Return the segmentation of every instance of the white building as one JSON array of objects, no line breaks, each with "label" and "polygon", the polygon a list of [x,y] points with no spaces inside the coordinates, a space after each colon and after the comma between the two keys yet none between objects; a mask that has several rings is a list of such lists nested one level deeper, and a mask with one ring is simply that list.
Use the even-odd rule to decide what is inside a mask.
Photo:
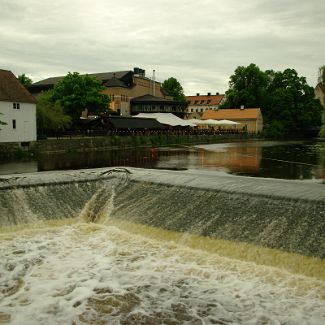
[{"label": "white building", "polygon": [[37,139],[36,123],[36,100],[22,84],[17,79],[14,74],[10,71],[0,69],[0,121],[5,122],[7,125],[0,125],[0,142],[17,142],[24,143],[34,141]]},{"label": "white building", "polygon": [[198,117],[197,116],[198,114],[201,115],[206,111],[211,110],[218,110],[220,105],[222,104],[225,98],[225,96],[226,95],[217,93],[214,95],[210,93],[206,95],[201,95],[197,92],[196,96],[186,96],[187,103],[188,105],[187,110],[187,114],[188,118]]}]

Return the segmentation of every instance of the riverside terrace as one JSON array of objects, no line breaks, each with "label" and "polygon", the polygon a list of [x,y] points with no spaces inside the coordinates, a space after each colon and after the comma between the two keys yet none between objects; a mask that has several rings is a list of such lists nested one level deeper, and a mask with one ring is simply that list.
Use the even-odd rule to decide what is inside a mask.
[{"label": "riverside terrace", "polygon": [[47,132],[46,136],[40,135],[40,138],[44,138],[47,136],[60,138],[58,137],[89,136],[95,136],[118,135],[123,136],[142,135],[195,135],[242,134],[249,134],[241,128],[204,127],[206,128],[187,126],[173,126],[162,124],[155,119],[147,118],[137,118],[112,116],[104,119],[88,120],[81,120],[81,122],[78,129],[51,132]]}]

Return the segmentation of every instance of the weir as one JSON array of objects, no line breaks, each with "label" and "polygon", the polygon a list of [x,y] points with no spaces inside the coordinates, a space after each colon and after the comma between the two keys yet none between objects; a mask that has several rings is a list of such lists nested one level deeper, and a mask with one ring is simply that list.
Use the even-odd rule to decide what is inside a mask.
[{"label": "weir", "polygon": [[220,239],[250,243],[264,247],[271,248],[325,259],[325,184],[306,182],[252,178],[227,175],[215,172],[201,171],[176,171],[148,170],[133,168],[101,169],[27,174],[0,177],[0,226],[5,227],[45,221],[53,219],[76,218],[96,223],[106,218],[131,222],[164,229]]}]

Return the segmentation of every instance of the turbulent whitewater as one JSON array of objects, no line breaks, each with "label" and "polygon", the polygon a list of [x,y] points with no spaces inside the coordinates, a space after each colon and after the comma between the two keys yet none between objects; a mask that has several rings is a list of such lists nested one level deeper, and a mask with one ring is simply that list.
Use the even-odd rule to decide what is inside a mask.
[{"label": "turbulent whitewater", "polygon": [[167,171],[115,168],[65,172],[40,173],[0,177],[0,323],[17,324],[323,324],[325,320],[325,238],[325,185],[321,184],[247,178],[200,171]]}]

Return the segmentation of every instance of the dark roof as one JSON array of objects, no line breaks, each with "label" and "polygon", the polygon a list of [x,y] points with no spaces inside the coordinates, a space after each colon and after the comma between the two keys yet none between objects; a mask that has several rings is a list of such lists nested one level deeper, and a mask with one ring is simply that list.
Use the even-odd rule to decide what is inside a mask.
[{"label": "dark roof", "polygon": [[163,102],[168,102],[172,103],[174,101],[167,99],[158,97],[150,95],[144,95],[142,96],[136,97],[131,100],[132,103],[136,103],[153,102],[158,102],[156,103]]},{"label": "dark roof", "polygon": [[121,129],[161,129],[166,127],[160,123],[155,119],[147,118],[142,118],[122,117],[109,117],[109,121],[110,121],[114,128]]},{"label": "dark roof", "polygon": [[103,86],[108,87],[108,88],[111,87],[117,87],[128,88],[126,84],[122,81],[114,76],[112,79],[110,79],[103,84]]},{"label": "dark roof", "polygon": [[23,85],[22,85],[11,71],[5,70],[0,69],[0,101],[6,101],[28,103],[36,103],[35,99]]},{"label": "dark roof", "polygon": [[[132,71],[121,71],[117,72],[106,72],[102,73],[84,74],[82,76],[88,75],[102,81],[103,82],[105,82],[114,77],[118,79],[122,79],[124,77]],[[53,77],[49,78],[36,82],[31,85],[31,87],[36,86],[46,86],[50,85],[52,86],[54,85],[65,77],[66,76],[60,76],[58,77]]]}]

